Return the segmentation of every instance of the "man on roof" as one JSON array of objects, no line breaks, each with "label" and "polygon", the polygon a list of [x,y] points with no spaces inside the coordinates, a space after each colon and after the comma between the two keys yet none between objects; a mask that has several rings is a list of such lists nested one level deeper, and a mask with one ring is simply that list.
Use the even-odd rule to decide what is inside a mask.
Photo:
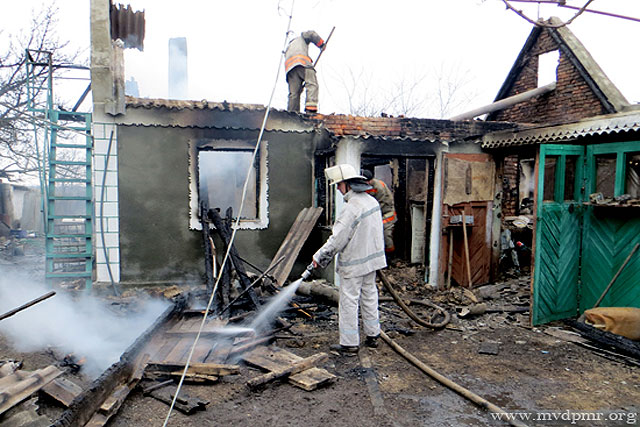
[{"label": "man on roof", "polygon": [[288,105],[288,111],[300,112],[300,98],[303,88],[306,87],[305,112],[309,114],[317,113],[318,109],[318,86],[315,69],[312,61],[308,54],[308,47],[311,42],[323,51],[325,47],[325,43],[321,37],[314,31],[310,30],[301,33],[301,35],[293,39],[288,46],[285,53],[285,66],[286,78],[289,86]]}]

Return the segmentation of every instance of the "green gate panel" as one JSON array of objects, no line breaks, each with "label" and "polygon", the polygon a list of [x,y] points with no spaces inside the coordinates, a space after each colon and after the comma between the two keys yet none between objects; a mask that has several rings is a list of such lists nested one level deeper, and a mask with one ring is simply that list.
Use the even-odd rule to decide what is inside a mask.
[{"label": "green gate panel", "polygon": [[[583,172],[584,147],[580,146],[550,144],[541,146],[538,160],[537,217],[535,240],[534,282],[533,287],[532,324],[537,325],[560,319],[576,316],[578,311],[578,294],[580,275],[580,256],[582,217],[583,213],[581,192]],[[575,157],[577,166],[573,178],[574,194],[565,194],[567,173],[566,164],[568,156]],[[554,181],[545,182],[545,164],[547,156],[553,156],[557,158]],[[553,186],[553,200],[543,200],[546,186]]]},{"label": "green gate panel", "polygon": [[580,272],[579,258],[580,246],[580,218],[576,211],[570,212],[567,205],[546,204],[542,209],[542,215],[538,221],[538,239],[536,243],[536,274],[534,288],[534,309],[532,313],[532,321],[534,325],[574,316],[577,312],[578,300],[578,283]]},{"label": "green gate panel", "polygon": [[[581,312],[592,307],[605,289],[633,248],[636,243],[640,243],[640,208],[630,207],[604,207],[590,206],[585,215],[585,221],[583,234],[582,277],[580,308]],[[599,306],[608,307],[640,307],[640,251],[635,253],[610,290]]]}]

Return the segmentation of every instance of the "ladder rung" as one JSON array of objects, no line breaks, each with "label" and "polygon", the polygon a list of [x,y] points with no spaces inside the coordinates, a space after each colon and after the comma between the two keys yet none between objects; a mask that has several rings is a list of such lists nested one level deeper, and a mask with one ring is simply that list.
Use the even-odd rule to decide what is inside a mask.
[{"label": "ladder rung", "polygon": [[91,258],[93,254],[86,252],[82,252],[84,253],[67,254],[63,253],[56,253],[48,254],[47,253],[46,258],[67,259],[74,259],[79,258],[77,259]]},{"label": "ladder rung", "polygon": [[51,160],[50,163],[52,165],[71,165],[90,166],[92,162],[80,161],[65,161]]},{"label": "ladder rung", "polygon": [[93,200],[89,197],[85,196],[49,196],[48,199],[51,200],[82,200],[89,201]]},{"label": "ladder rung", "polygon": [[61,144],[56,143],[52,143],[51,145],[52,147],[61,148],[70,148],[87,149],[91,148],[91,146],[86,144],[67,144],[63,143]]},{"label": "ladder rung", "polygon": [[70,277],[68,278],[77,277],[91,277],[93,273],[89,272],[63,272],[57,273],[47,272],[45,275],[46,278],[61,278]]},{"label": "ladder rung", "polygon": [[78,182],[91,183],[91,179],[89,178],[51,178],[50,177],[49,182]]}]

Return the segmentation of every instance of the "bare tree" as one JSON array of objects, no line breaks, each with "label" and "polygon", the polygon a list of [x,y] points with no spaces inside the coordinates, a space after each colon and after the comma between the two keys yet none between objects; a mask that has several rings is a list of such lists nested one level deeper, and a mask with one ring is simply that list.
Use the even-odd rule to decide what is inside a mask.
[{"label": "bare tree", "polygon": [[378,93],[380,89],[378,85],[374,85],[372,74],[368,73],[363,69],[356,73],[349,67],[345,78],[341,73],[338,78],[345,92],[347,98],[349,114],[360,116],[370,117],[379,115],[390,109],[392,104]]},{"label": "bare tree", "polygon": [[[50,60],[47,51],[51,53],[52,63],[58,65],[75,63],[79,53],[68,52],[68,42],[61,42],[55,32],[57,7],[54,3],[34,14],[29,28],[15,34],[4,35],[6,48],[0,52],[0,177],[34,173],[39,170],[36,144],[34,140],[34,126],[39,127],[43,126],[43,117],[34,117],[28,108],[27,84],[28,80],[26,64],[28,55],[31,63],[46,63]],[[46,78],[50,70],[47,66],[33,67],[31,76],[35,84],[31,85],[29,98],[36,103],[34,107],[45,108],[43,95],[47,92]]]},{"label": "bare tree", "polygon": [[358,74],[349,68],[346,73],[340,73],[337,78],[341,83],[346,98],[347,110],[350,114],[361,116],[396,116],[441,118],[448,117],[452,111],[460,109],[472,102],[477,95],[475,91],[470,90],[471,74],[469,70],[464,70],[459,64],[447,65],[443,63],[431,72],[417,72],[412,75],[405,74],[390,82],[384,79],[375,79],[373,74],[365,72],[363,68]]},{"label": "bare tree", "polygon": [[477,92],[469,88],[472,78],[469,70],[465,70],[456,64],[449,66],[442,64],[435,74],[436,85],[434,98],[435,102],[435,110],[440,118],[450,117],[453,112],[461,110],[471,103],[477,96]]}]

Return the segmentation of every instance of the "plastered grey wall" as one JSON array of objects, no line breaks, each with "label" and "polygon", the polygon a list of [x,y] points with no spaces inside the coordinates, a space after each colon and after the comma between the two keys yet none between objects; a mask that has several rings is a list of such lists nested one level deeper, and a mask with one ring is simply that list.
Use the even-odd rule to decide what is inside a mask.
[{"label": "plastered grey wall", "polygon": [[[121,262],[121,280],[124,284],[183,283],[203,283],[204,259],[201,232],[189,229],[189,170],[188,159],[189,141],[206,138],[215,139],[257,139],[256,131],[119,126],[118,146]],[[266,268],[279,247],[300,210],[312,205],[312,158],[318,135],[313,133],[266,132],[263,138],[268,142],[268,180],[269,226],[261,230],[239,230],[236,237],[236,246],[241,256],[257,266]]]}]

